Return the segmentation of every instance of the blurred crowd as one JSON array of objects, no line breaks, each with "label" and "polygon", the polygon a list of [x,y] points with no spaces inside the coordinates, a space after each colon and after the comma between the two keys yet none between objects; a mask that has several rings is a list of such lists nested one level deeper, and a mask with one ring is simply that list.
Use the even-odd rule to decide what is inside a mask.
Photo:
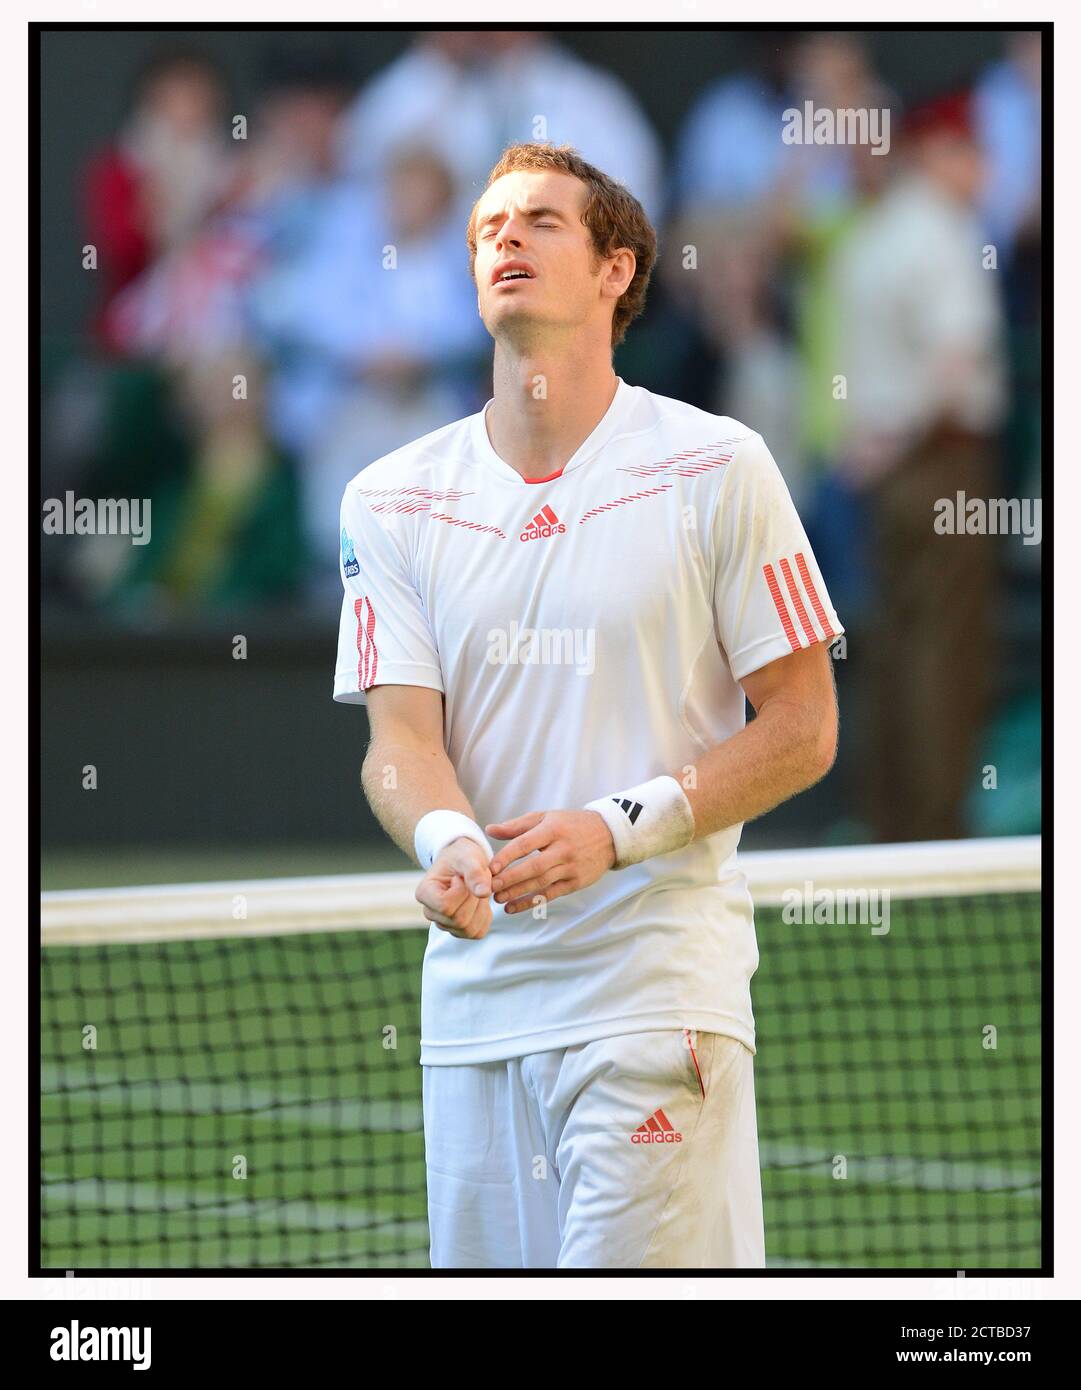
[{"label": "blurred crowd", "polygon": [[[98,299],[84,349],[46,379],[45,487],[84,495],[151,497],[155,543],[141,548],[105,540],[67,551],[45,578],[53,597],[140,624],[264,603],[334,612],[339,501],[344,483],[367,462],[482,405],[490,393],[490,342],[477,315],[464,239],[467,213],[504,146],[520,140],[566,141],[637,194],[658,227],[661,253],[647,311],[616,357],[624,379],[751,423],[771,445],[804,517],[840,614],[867,650],[868,757],[888,771],[865,813],[883,839],[960,834],[973,820],[958,797],[990,716],[1025,719],[1024,678],[1003,689],[1002,663],[1024,664],[1039,550],[1009,538],[937,549],[926,512],[942,496],[1039,496],[1040,35],[1004,33],[1002,55],[968,87],[915,103],[886,84],[858,36],[766,34],[741,70],[689,95],[681,129],[665,149],[631,87],[540,30],[424,33],[357,92],[339,53],[268,61],[257,105],[237,121],[220,71],[196,52],[165,54],[140,73],[123,127],[85,167],[80,193],[86,243],[95,249]],[[889,144],[787,144],[781,137],[785,110],[889,110]]]}]

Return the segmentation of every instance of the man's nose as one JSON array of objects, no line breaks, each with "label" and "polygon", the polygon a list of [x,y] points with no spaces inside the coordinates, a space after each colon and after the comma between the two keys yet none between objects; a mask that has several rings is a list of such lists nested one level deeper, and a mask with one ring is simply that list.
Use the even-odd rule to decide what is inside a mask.
[{"label": "man's nose", "polygon": [[501,250],[506,247],[521,248],[521,229],[511,224],[505,224],[497,238],[497,248]]}]

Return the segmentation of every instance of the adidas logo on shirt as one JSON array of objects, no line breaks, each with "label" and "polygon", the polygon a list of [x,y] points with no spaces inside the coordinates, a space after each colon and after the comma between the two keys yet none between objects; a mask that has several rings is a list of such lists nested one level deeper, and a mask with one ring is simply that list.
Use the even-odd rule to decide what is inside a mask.
[{"label": "adidas logo on shirt", "polygon": [[631,1135],[631,1143],[636,1144],[667,1143],[681,1143],[683,1137],[681,1133],[675,1130],[662,1109],[658,1108],[650,1118]]},{"label": "adidas logo on shirt", "polygon": [[560,522],[550,505],[546,505],[534,517],[518,539],[523,542],[534,539],[546,538],[556,534],[565,532],[566,528],[564,524]]}]

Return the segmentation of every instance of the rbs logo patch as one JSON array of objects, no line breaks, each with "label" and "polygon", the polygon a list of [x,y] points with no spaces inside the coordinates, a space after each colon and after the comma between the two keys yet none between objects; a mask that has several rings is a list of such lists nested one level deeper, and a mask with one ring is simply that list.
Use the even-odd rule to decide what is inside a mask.
[{"label": "rbs logo patch", "polygon": [[359,573],[359,564],[356,559],[354,542],[344,527],[341,533],[341,546],[343,570],[346,577],[353,577]]}]

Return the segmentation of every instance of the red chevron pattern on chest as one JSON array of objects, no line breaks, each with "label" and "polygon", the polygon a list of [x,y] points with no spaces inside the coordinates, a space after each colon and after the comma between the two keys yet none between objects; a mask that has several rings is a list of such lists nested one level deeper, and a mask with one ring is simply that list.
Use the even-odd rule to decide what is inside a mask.
[{"label": "red chevron pattern on chest", "polygon": [[717,441],[691,450],[679,452],[655,463],[621,466],[617,471],[624,472],[643,478],[653,478],[670,474],[674,476],[694,477],[731,462],[735,445],[741,441],[730,439]]},{"label": "red chevron pattern on chest", "polygon": [[501,539],[507,539],[506,532],[494,525],[481,523],[466,519],[455,517],[445,513],[439,513],[431,512],[429,519],[468,529],[469,530],[481,534],[493,535]]},{"label": "red chevron pattern on chest", "polygon": [[466,496],[471,495],[469,491],[451,488],[434,490],[417,486],[377,489],[367,488],[356,488],[357,492],[364,497],[375,499],[369,503],[371,511],[377,513],[408,513],[429,512],[433,502],[455,502]]}]

